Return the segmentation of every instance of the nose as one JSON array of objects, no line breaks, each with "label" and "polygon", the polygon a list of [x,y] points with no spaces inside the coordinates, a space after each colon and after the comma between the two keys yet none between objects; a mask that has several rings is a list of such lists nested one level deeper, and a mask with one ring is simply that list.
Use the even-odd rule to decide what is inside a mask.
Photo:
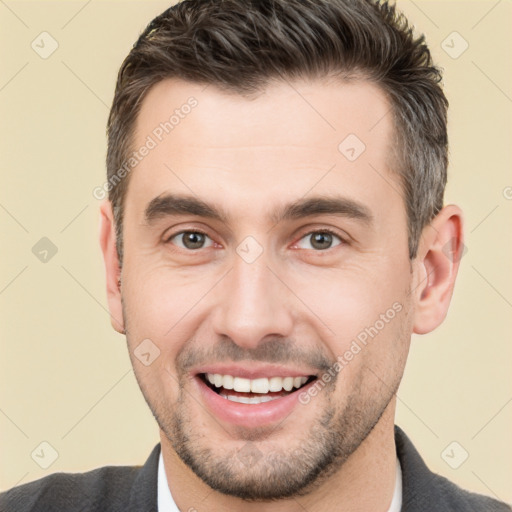
[{"label": "nose", "polygon": [[293,319],[291,309],[293,303],[290,291],[280,278],[277,272],[267,267],[267,261],[264,253],[255,261],[249,264],[237,255],[231,270],[216,288],[216,306],[213,318],[213,327],[217,335],[227,336],[240,347],[252,349],[265,342],[267,337],[289,337],[292,331]]}]

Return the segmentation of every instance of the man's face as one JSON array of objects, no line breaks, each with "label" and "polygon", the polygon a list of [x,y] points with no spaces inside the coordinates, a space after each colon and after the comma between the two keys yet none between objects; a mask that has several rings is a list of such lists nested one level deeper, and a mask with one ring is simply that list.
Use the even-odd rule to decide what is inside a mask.
[{"label": "man's face", "polygon": [[[122,304],[130,354],[139,385],[162,431],[162,440],[213,489],[247,499],[279,498],[303,492],[333,472],[354,452],[381,418],[392,417],[395,393],[403,372],[412,330],[411,268],[408,256],[407,221],[398,178],[389,167],[393,127],[389,104],[380,89],[366,82],[277,82],[252,99],[185,82],[166,80],[156,85],[145,99],[136,125],[135,151],[152,139],[156,144],[134,169],[125,200]],[[206,203],[218,218],[201,209],[190,210],[191,201],[164,200],[168,194]],[[168,134],[160,127],[178,108],[179,114]],[[193,108],[182,108],[191,96],[198,102]],[[150,354],[139,358],[141,347]]]}]

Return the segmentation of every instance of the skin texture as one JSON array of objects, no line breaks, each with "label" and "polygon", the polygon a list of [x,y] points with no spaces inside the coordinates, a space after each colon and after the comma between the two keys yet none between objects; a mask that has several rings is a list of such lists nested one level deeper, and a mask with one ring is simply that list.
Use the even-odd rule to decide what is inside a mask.
[{"label": "skin texture", "polygon": [[[159,426],[165,466],[172,495],[180,509],[257,511],[328,510],[387,511],[393,494],[396,458],[393,432],[396,392],[404,370],[412,333],[427,333],[439,325],[446,315],[457,271],[462,237],[462,216],[457,206],[446,206],[423,232],[416,260],[408,259],[407,222],[400,184],[391,167],[390,149],[393,127],[387,99],[378,86],[362,81],[348,83],[320,80],[273,83],[255,97],[248,98],[177,80],[163,80],[148,93],[138,117],[134,147],[139,148],[158,125],[193,96],[198,105],[133,169],[127,193],[124,226],[124,257],[122,274],[116,254],[112,209],[108,200],[101,204],[100,241],[106,265],[107,292],[113,328],[125,333],[136,378]],[[241,426],[222,420],[204,404],[195,375],[200,365],[234,363],[247,369],[272,364],[319,376],[344,355],[359,334],[394,306],[401,310],[306,404],[298,404],[279,422]],[[362,206],[372,219],[366,221],[344,215],[322,214],[276,222],[269,216],[289,203],[313,197],[342,196]],[[151,200],[166,193],[190,195],[223,211],[225,222],[196,215],[162,216],[149,223],[143,213]],[[349,161],[337,147],[351,133],[364,142],[366,150],[354,161]],[[161,354],[146,367],[133,352],[145,338],[157,346]],[[250,264],[236,251],[246,243],[250,236],[263,251]],[[188,246],[180,231],[205,232],[204,245]],[[336,234],[316,244],[314,234],[331,229]]]}]

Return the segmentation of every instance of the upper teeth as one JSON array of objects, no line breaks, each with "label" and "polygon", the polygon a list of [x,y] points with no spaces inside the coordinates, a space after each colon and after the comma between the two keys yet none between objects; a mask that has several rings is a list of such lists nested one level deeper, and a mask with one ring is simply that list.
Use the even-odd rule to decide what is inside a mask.
[{"label": "upper teeth", "polygon": [[249,379],[227,375],[206,373],[206,377],[209,382],[219,388],[232,389],[239,392],[266,393],[271,392],[278,392],[282,390],[291,391],[294,387],[298,388],[304,384],[308,378],[307,376],[297,377],[279,377],[265,378]]}]

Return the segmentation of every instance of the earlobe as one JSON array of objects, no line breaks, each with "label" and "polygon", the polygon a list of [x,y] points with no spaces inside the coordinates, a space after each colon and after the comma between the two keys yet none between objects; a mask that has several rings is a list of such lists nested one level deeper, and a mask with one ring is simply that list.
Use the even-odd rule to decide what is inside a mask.
[{"label": "earlobe", "polygon": [[115,226],[111,202],[107,200],[103,200],[100,206],[99,233],[99,240],[104,260],[106,276],[106,289],[112,327],[119,333],[124,334],[125,330],[121,299],[121,271],[116,246]]},{"label": "earlobe", "polygon": [[442,209],[432,222],[423,231],[417,257],[414,263],[416,269],[415,298],[415,313],[413,331],[418,334],[424,334],[432,331],[442,323],[447,313],[451,299],[460,261],[464,253],[462,212],[456,205],[449,205]]}]

